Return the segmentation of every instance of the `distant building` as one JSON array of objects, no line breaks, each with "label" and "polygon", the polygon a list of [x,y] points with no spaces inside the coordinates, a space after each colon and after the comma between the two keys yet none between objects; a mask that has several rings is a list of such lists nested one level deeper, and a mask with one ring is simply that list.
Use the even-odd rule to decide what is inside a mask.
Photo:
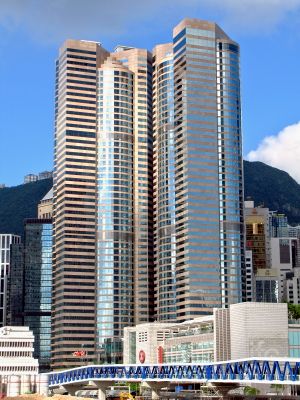
[{"label": "distant building", "polygon": [[24,176],[24,184],[34,182],[38,180],[38,175],[32,174],[28,174]]},{"label": "distant building", "polygon": [[300,268],[296,268],[291,271],[286,273],[285,278],[283,281],[282,288],[282,297],[283,301],[287,301],[289,303],[296,304],[300,304]]},{"label": "distant building", "polygon": [[50,365],[51,316],[52,267],[52,223],[51,219],[29,219],[25,221],[25,234],[24,245],[12,246],[11,271],[9,283],[9,295],[8,320],[11,325],[24,325],[29,327],[32,331],[35,338],[34,357],[38,358],[41,372],[49,371]]},{"label": "distant building", "polygon": [[7,186],[5,184],[1,183],[0,185],[0,189],[5,188]]},{"label": "distant building", "polygon": [[10,252],[12,244],[16,244],[21,242],[21,237],[13,234],[0,234],[0,327],[6,325],[7,305],[7,283],[8,277],[10,273]]},{"label": "distant building", "polygon": [[[287,357],[290,351],[289,342],[289,331],[287,305],[267,303],[248,302],[230,305],[228,309],[214,309],[211,315],[200,317],[181,323],[155,323],[140,324],[134,327],[127,327],[124,331],[124,364],[134,363],[141,364],[158,363],[212,362],[253,357]],[[295,328],[293,324],[293,332],[300,332],[300,326]],[[296,343],[300,351],[300,339]]]},{"label": "distant building", "polygon": [[38,206],[38,218],[52,218],[53,200],[53,188],[51,188],[49,192],[43,197]]},{"label": "distant building", "polygon": [[53,177],[53,172],[51,171],[42,171],[44,172],[40,172],[38,175],[38,180],[48,179]]},{"label": "distant building", "polygon": [[53,172],[51,171],[44,171],[37,174],[28,174],[24,176],[24,184],[38,181],[39,180],[48,179],[53,177]]},{"label": "distant building", "polygon": [[255,300],[254,299],[254,284],[253,286],[254,278],[253,270],[252,251],[250,250],[246,250],[245,253],[245,299],[247,302]]},{"label": "distant building", "polygon": [[264,302],[275,303],[279,302],[280,297],[280,278],[278,274],[278,270],[269,268],[265,269],[258,269],[254,277],[254,301],[260,302]]}]

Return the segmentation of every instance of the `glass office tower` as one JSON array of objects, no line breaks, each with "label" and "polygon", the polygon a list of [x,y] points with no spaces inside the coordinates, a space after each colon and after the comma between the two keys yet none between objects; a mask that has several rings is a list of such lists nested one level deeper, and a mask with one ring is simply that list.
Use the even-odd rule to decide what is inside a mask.
[{"label": "glass office tower", "polygon": [[172,43],[155,46],[153,53],[153,127],[154,149],[154,168],[153,175],[155,204],[154,205],[154,237],[155,249],[154,256],[156,268],[155,271],[155,293],[156,317],[161,321],[176,321],[176,258],[175,209],[175,154],[174,131],[174,77],[173,54]]},{"label": "glass office tower", "polygon": [[106,362],[122,362],[122,345],[123,327],[150,321],[153,317],[154,298],[153,291],[153,268],[152,181],[152,96],[151,83],[152,58],[148,50],[119,46],[98,70],[98,103],[97,107],[98,133],[98,182],[97,205],[98,209],[97,232],[97,253],[96,350],[98,360]]},{"label": "glass office tower", "polygon": [[57,65],[55,131],[53,283],[52,348],[52,367],[80,366],[83,362],[71,356],[73,352],[84,348],[87,352],[86,361],[116,362],[120,360],[122,347],[121,337],[124,326],[157,320],[181,321],[212,312],[212,307],[225,307],[242,299],[242,276],[244,261],[242,159],[241,142],[239,76],[239,47],[214,23],[186,18],[174,30],[173,43],[155,47],[153,55],[146,50],[120,46],[110,53],[97,42],[67,40],[61,48]]},{"label": "glass office tower", "polygon": [[28,219],[25,223],[25,239],[24,270],[24,319],[23,321],[25,326],[29,326],[33,333],[35,338],[34,349],[34,357],[39,358],[39,368],[40,372],[50,371],[51,317],[51,304],[52,276],[52,223],[51,219]]},{"label": "glass office tower", "polygon": [[132,325],[134,320],[133,251],[133,102],[133,73],[117,61],[109,57],[98,71],[99,86],[98,99],[98,225],[97,260],[97,308],[96,312],[97,330],[97,346],[100,358],[107,362],[119,362],[122,358],[121,339],[124,326]]},{"label": "glass office tower", "polygon": [[46,372],[50,370],[51,332],[51,321],[52,259],[52,223],[51,219],[44,219],[29,219],[25,220],[25,235],[24,244],[13,244],[11,247],[11,271],[9,279],[8,292],[8,323],[13,326],[29,326],[34,335],[34,357],[39,359],[39,372]]},{"label": "glass office tower", "polygon": [[174,30],[173,48],[174,64],[175,144],[175,190],[176,220],[176,295],[177,319],[181,321],[212,312],[212,307],[224,307],[242,300],[241,276],[244,264],[242,155],[241,138],[239,68],[239,47],[216,24],[193,19],[184,19]]}]

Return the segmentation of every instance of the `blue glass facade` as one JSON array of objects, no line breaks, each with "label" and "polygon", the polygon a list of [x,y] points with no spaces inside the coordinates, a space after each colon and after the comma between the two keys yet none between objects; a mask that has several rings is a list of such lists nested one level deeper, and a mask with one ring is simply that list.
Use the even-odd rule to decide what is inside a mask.
[{"label": "blue glass facade", "polygon": [[224,307],[242,300],[242,274],[244,262],[242,160],[239,79],[239,49],[217,25],[203,21],[186,19],[174,29],[173,50],[174,54],[175,140],[175,185],[176,225],[176,267],[177,319],[184,320],[211,312],[213,307]]},{"label": "blue glass facade", "polygon": [[25,244],[24,267],[24,294],[23,323],[32,330],[35,338],[34,349],[34,357],[38,358],[41,372],[46,371],[50,369],[51,316],[51,301],[52,279],[52,225],[51,220],[41,219],[26,220],[25,227]]},{"label": "blue glass facade", "polygon": [[133,125],[133,74],[120,63],[114,60],[108,59],[99,71],[98,75],[99,83],[98,110],[99,127],[98,134],[98,229],[97,252],[97,307],[96,314],[97,332],[97,350],[100,358],[107,362],[120,362],[122,354],[120,340],[124,326],[132,325],[134,309],[133,264]]},{"label": "blue glass facade", "polygon": [[155,235],[156,289],[156,316],[160,321],[169,320],[176,320],[176,246],[175,223],[175,154],[174,131],[174,72],[172,44],[158,45],[154,50],[153,55],[154,59],[153,68],[153,90],[154,94],[153,109],[154,161],[154,196],[156,200],[156,206],[154,212]]}]

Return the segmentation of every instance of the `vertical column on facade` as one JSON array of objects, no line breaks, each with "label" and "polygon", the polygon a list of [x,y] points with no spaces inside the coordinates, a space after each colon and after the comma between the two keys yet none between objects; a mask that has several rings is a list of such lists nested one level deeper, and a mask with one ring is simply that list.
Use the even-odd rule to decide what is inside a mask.
[{"label": "vertical column on facade", "polygon": [[126,67],[112,57],[109,57],[98,71],[98,115],[97,208],[97,300],[96,322],[97,348],[100,359],[105,362],[122,362],[122,345],[123,327],[133,325],[134,319],[134,301],[133,238],[133,98],[133,73]]},{"label": "vertical column on facade", "polygon": [[153,265],[153,195],[152,166],[153,160],[152,147],[152,55],[146,50],[142,49],[124,48],[120,48],[113,56],[127,66],[134,73],[134,97],[133,118],[134,126],[133,155],[134,168],[133,177],[133,194],[134,208],[133,212],[134,234],[134,294],[135,298],[134,307],[134,324],[152,321],[154,312],[154,288]]},{"label": "vertical column on facade", "polygon": [[67,40],[60,50],[56,68],[55,127],[54,189],[53,208],[53,296],[52,319],[52,367],[68,367],[82,365],[82,360],[73,357],[73,352],[83,349],[86,353],[85,360],[90,362],[94,359],[95,331],[94,327],[95,313],[95,275],[96,191],[96,71],[108,54],[99,43],[71,40]]},{"label": "vertical column on facade", "polygon": [[174,84],[173,61],[173,48],[172,43],[155,46],[153,53],[153,144],[154,149],[153,166],[154,196],[154,221],[155,275],[155,302],[156,306],[155,315],[157,320],[164,321],[176,321],[176,246],[175,223],[175,178],[174,159],[175,155],[174,150]]},{"label": "vertical column on facade", "polygon": [[218,136],[219,189],[220,213],[220,234],[222,307],[227,307],[231,304],[242,301],[242,283],[245,279],[244,242],[243,191],[243,179],[241,121],[240,84],[239,73],[239,48],[237,44],[229,39],[220,29],[216,29],[217,40],[216,45],[217,77]]},{"label": "vertical column on facade", "polygon": [[[220,151],[219,123],[218,112],[226,106],[225,98],[218,96],[217,77],[217,46],[220,38],[230,42],[228,36],[214,23],[193,19],[184,19],[174,30],[173,48],[174,58],[175,148],[176,228],[176,276],[177,316],[180,321],[212,312],[213,307],[225,306],[238,300],[237,294],[241,291],[241,256],[235,253],[241,243],[240,239],[243,210],[240,201],[240,191],[232,190],[228,196],[228,215],[224,215],[223,200],[220,186],[231,186],[233,181],[242,191],[242,168],[239,160],[236,168],[231,165],[220,174],[220,166],[224,157],[231,158],[230,146],[224,147],[223,155]],[[223,228],[237,232],[233,240],[230,236],[228,241]],[[235,110],[235,128],[240,123]],[[240,146],[240,128],[235,134]],[[231,262],[225,266],[224,262],[229,255]],[[240,96],[236,91],[236,100]]]}]

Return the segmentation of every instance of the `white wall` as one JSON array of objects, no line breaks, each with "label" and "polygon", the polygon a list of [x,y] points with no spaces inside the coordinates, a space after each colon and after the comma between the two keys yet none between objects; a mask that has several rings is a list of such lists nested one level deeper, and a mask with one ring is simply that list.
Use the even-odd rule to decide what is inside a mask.
[{"label": "white wall", "polygon": [[238,303],[230,306],[231,353],[231,358],[236,359],[252,357],[288,357],[288,320],[287,305],[278,303]]}]

